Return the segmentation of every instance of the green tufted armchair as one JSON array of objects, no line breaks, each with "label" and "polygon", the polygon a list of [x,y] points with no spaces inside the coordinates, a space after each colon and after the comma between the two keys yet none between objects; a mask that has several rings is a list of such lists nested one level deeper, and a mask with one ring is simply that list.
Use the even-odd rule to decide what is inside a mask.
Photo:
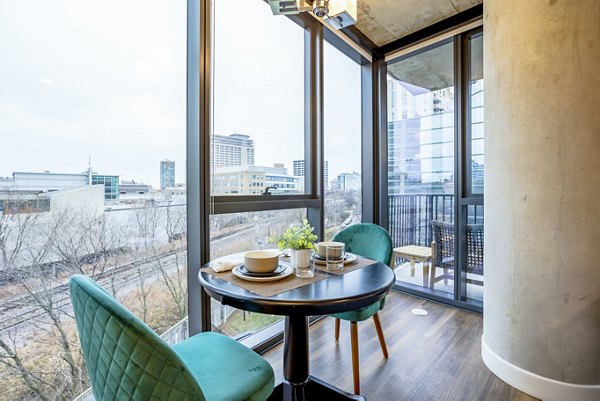
[{"label": "green tufted armchair", "polygon": [[[368,258],[379,261],[389,266],[392,258],[392,241],[387,231],[380,226],[374,224],[364,223],[349,226],[334,236],[333,241],[346,243],[346,251]],[[388,354],[384,336],[378,314],[379,310],[383,309],[386,300],[384,299],[374,304],[352,311],[335,314],[331,316],[335,318],[335,337],[336,341],[339,339],[340,319],[350,321],[352,353],[353,374],[354,380],[354,393],[360,394],[359,354],[358,347],[358,326],[357,322],[373,317],[374,322],[384,357],[387,358]]]},{"label": "green tufted armchair", "polygon": [[75,275],[69,280],[70,292],[82,349],[96,401],[208,401],[265,400],[272,393],[274,386],[274,372],[269,363],[248,348],[223,335],[209,332],[196,335],[172,347],[168,345],[147,326],[88,277],[81,275]]}]

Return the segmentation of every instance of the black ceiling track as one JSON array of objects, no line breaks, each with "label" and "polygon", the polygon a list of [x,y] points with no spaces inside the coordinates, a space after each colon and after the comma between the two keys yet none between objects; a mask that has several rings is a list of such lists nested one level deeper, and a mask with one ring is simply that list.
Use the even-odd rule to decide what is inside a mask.
[{"label": "black ceiling track", "polygon": [[483,16],[483,4],[480,4],[443,20],[410,34],[381,46],[372,50],[373,54],[378,57],[382,57],[389,53],[437,35],[443,32],[481,17]]},{"label": "black ceiling track", "polygon": [[342,30],[346,36],[363,48],[374,55],[373,50],[377,48],[376,44],[370,40],[367,36],[354,25],[352,25],[347,27],[342,29]]}]

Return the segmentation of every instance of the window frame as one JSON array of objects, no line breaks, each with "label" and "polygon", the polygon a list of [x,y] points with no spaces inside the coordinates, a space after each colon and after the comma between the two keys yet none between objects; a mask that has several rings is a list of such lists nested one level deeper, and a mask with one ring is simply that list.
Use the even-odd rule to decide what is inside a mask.
[{"label": "window frame", "polygon": [[[372,138],[375,131],[371,124],[373,99],[368,83],[372,82],[372,64],[368,56],[371,52],[348,43],[337,34],[325,28],[321,21],[307,13],[285,16],[304,30],[304,124],[305,194],[283,195],[211,196],[210,138],[212,130],[212,72],[214,11],[210,0],[187,0],[188,7],[187,86],[187,180],[188,210],[188,244],[196,244],[188,247],[188,307],[190,335],[211,330],[210,298],[200,285],[197,278],[200,267],[210,260],[210,215],[274,210],[306,208],[309,222],[320,239],[324,235],[324,197],[323,78],[323,41],[326,40],[362,66],[361,109],[369,112],[368,118],[363,115],[362,134],[362,146],[369,145],[369,155],[376,155],[376,146]],[[365,208],[373,210],[374,193],[372,188],[365,188],[365,182],[371,182],[376,177],[375,158],[366,158],[363,150],[361,161],[363,177],[363,221],[375,222],[374,214],[365,219]],[[252,345],[263,347],[281,339],[282,333],[271,337],[274,331],[271,327],[269,339],[265,340],[263,335],[255,336],[258,342]],[[366,169],[369,174],[365,176],[365,160],[370,160],[370,165]]]},{"label": "window frame", "polygon": [[[470,142],[471,134],[469,110],[470,104],[469,88],[470,64],[469,38],[483,32],[482,19],[468,21],[465,25],[456,27],[449,32],[441,32],[437,38],[429,37],[413,45],[391,50],[384,58],[383,73],[379,78],[379,85],[383,87],[377,100],[381,111],[380,115],[385,123],[380,125],[380,136],[387,138],[387,99],[386,86],[387,64],[403,58],[410,57],[449,42],[453,43],[453,57],[455,97],[454,126],[454,170],[456,175],[454,192],[455,238],[455,267],[463,266],[466,259],[466,227],[468,215],[468,207],[483,205],[485,194],[475,194],[470,192]],[[460,279],[454,280],[454,294],[447,294],[429,289],[395,283],[394,289],[410,294],[481,313],[483,312],[483,302],[467,298],[466,271],[454,272]],[[387,191],[388,154],[387,149],[387,141],[381,141],[379,148],[381,179],[385,178],[383,185]],[[380,199],[379,208],[380,224],[386,228],[389,224],[389,217],[387,213],[387,193]]]}]

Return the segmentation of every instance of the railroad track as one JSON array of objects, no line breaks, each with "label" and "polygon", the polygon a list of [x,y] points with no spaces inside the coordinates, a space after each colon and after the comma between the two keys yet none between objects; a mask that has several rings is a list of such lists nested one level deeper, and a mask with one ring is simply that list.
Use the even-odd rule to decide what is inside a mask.
[{"label": "railroad track", "polygon": [[[56,286],[50,289],[44,294],[39,293],[26,295],[20,297],[3,303],[0,307],[0,334],[8,330],[16,328],[44,317],[48,317],[46,313],[38,300],[43,297],[48,300],[46,305],[64,311],[71,308],[71,302],[69,292],[68,283],[64,283]],[[140,279],[140,274],[145,277],[154,273],[158,270],[149,260],[140,260],[123,264],[112,269],[103,272],[92,277],[104,288],[111,288],[116,285],[117,288],[121,288],[130,282]],[[185,246],[162,253],[159,257],[162,261],[171,257],[177,253],[185,251]]]},{"label": "railroad track", "polygon": [[[38,294],[31,294],[3,302],[0,306],[0,335],[8,330],[16,328],[49,316],[40,305]],[[136,260],[105,271],[98,275],[92,276],[99,284],[105,288],[117,287],[121,288],[133,281],[140,279],[140,273],[144,277],[157,272],[150,260]],[[51,306],[62,311],[70,310],[71,306],[68,283],[64,283],[47,290],[42,296],[47,299],[51,298]],[[255,222],[229,231],[216,236],[211,239],[211,244],[214,250],[218,249],[228,242],[241,238],[252,238]],[[163,253],[159,256],[162,261],[180,252],[185,252],[187,247],[183,246]],[[271,223],[277,221],[277,218],[272,218],[261,223]]]}]

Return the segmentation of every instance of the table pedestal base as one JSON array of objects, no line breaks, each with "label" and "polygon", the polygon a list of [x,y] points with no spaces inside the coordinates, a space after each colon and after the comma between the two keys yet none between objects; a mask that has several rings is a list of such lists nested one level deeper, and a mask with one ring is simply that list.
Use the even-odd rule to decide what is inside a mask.
[{"label": "table pedestal base", "polygon": [[366,401],[365,397],[348,393],[313,376],[309,376],[307,383],[301,386],[292,386],[284,382],[275,387],[273,392],[267,401],[273,401],[290,400],[295,401],[316,400],[339,401],[346,401],[350,400],[357,401]]}]

